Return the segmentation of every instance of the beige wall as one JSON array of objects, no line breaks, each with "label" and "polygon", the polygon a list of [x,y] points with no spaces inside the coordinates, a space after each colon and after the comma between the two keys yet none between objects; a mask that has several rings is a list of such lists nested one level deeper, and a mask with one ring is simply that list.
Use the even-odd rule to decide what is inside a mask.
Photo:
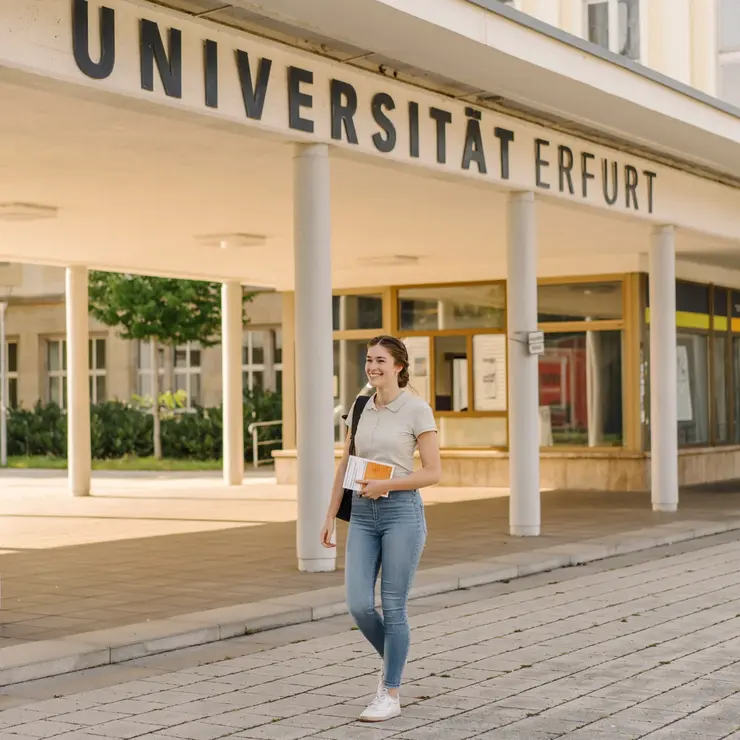
[{"label": "beige wall", "polygon": [[[41,301],[15,297],[15,291],[7,312],[6,328],[8,340],[18,342],[18,401],[24,408],[31,408],[39,400],[48,401],[48,387],[46,371],[46,339],[64,339],[66,322],[64,299],[61,295]],[[127,401],[137,392],[137,343],[120,339],[116,332],[90,318],[90,337],[102,337],[106,339],[106,386],[108,399]],[[260,293],[247,307],[248,322],[244,331],[280,327],[282,314],[282,296],[276,293]],[[217,346],[202,350],[201,359],[201,403],[206,406],[217,405],[221,403],[221,347]]]},{"label": "beige wall", "polygon": [[[718,48],[717,43],[717,0],[640,0],[642,63],[664,74],[712,95],[717,95]],[[520,10],[576,36],[585,37],[587,30],[585,22],[585,0],[518,0],[516,5]]]}]

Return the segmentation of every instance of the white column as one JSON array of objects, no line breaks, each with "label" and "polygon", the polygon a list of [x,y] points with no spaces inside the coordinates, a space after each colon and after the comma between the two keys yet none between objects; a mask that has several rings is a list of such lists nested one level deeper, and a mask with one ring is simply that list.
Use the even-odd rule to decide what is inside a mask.
[{"label": "white column", "polygon": [[277,391],[276,382],[275,357],[276,342],[275,333],[269,330],[265,332],[267,339],[264,349],[264,367],[265,389],[272,392]]},{"label": "white column", "polygon": [[651,419],[651,486],[653,511],[676,511],[678,503],[677,381],[676,297],[675,272],[675,230],[673,226],[660,227],[654,232],[649,264],[650,304],[650,397]]},{"label": "white column", "polygon": [[87,268],[80,266],[73,266],[66,269],[67,397],[68,443],[68,476],[70,490],[74,496],[85,496],[90,494],[91,470],[90,394],[89,387],[89,338],[88,315],[88,275]]},{"label": "white column", "polygon": [[223,474],[226,485],[233,486],[242,484],[244,473],[244,430],[242,366],[241,362],[243,323],[242,285],[237,281],[230,281],[222,284],[222,382],[223,404]]},{"label": "white column", "polygon": [[5,324],[7,305],[7,301],[0,301],[0,467],[6,467],[8,463],[7,458],[7,419],[8,397],[8,378],[6,336]]},{"label": "white column", "polygon": [[538,358],[528,352],[528,333],[537,330],[537,298],[536,255],[537,233],[535,196],[530,192],[512,194],[509,205],[507,268],[507,291],[509,394],[510,533],[516,536],[538,536],[540,529],[539,420]]},{"label": "white column", "polygon": [[603,405],[601,379],[601,332],[586,331],[586,370],[587,404],[588,442],[589,447],[596,447],[603,444]]},{"label": "white column", "polygon": [[323,144],[297,145],[294,163],[294,205],[296,384],[298,491],[297,545],[299,570],[313,572],[334,570],[336,566],[336,551],[321,547],[319,537],[330,499],[334,475],[332,299],[331,266],[330,167],[328,146]]},{"label": "white column", "polygon": [[[341,414],[347,414],[354,400],[355,394],[359,389],[350,384],[349,357],[348,340],[340,339],[338,348],[339,352],[338,373],[338,393],[339,405],[341,409]],[[339,297],[339,331],[345,331],[348,326],[348,298],[345,294]]]}]

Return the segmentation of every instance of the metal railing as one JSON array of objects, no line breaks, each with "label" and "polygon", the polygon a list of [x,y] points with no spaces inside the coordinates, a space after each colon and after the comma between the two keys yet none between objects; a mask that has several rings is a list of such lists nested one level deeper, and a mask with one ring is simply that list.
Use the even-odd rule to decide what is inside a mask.
[{"label": "metal railing", "polygon": [[259,429],[283,424],[282,420],[275,421],[259,422],[254,422],[248,425],[248,432],[252,437],[253,468],[258,468],[260,464],[259,453],[259,448],[262,446],[282,443],[282,439],[273,439],[258,441]]}]

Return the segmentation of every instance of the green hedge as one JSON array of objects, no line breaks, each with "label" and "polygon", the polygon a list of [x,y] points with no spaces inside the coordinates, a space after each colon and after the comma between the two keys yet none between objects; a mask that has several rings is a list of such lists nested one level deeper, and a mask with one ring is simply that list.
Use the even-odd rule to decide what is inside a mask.
[{"label": "green hedge", "polygon": [[[129,456],[147,457],[153,455],[152,415],[123,402],[111,401],[91,406],[91,432],[92,456],[96,459],[116,459]],[[33,456],[44,455],[65,458],[67,453],[67,422],[65,412],[55,404],[44,405],[39,403],[32,409],[13,409],[8,411],[8,455],[13,456]],[[205,460],[220,459],[222,455],[222,408],[197,408],[192,412],[166,416],[161,423],[163,457],[167,458]],[[252,440],[246,429],[254,421],[271,421],[282,418],[282,407],[280,394],[256,391],[244,395],[244,425],[245,459],[252,460]],[[281,438],[281,426],[261,430],[260,441]],[[271,451],[279,447],[277,443],[260,447],[260,458],[269,459]]]}]

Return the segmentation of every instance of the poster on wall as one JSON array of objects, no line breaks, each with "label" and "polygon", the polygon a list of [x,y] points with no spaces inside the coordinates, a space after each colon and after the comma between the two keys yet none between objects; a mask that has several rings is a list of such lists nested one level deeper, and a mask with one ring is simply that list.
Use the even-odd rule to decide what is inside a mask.
[{"label": "poster on wall", "polygon": [[679,345],[677,348],[677,418],[678,422],[689,422],[693,421],[693,413],[690,384],[690,374],[688,352],[687,347]]},{"label": "poster on wall", "polygon": [[486,334],[473,336],[474,410],[479,411],[505,411],[507,407],[507,399],[506,336],[502,334]]},{"label": "poster on wall", "polygon": [[406,346],[409,357],[409,364],[410,380],[411,384],[421,398],[430,403],[430,337],[408,337],[402,340]]}]

